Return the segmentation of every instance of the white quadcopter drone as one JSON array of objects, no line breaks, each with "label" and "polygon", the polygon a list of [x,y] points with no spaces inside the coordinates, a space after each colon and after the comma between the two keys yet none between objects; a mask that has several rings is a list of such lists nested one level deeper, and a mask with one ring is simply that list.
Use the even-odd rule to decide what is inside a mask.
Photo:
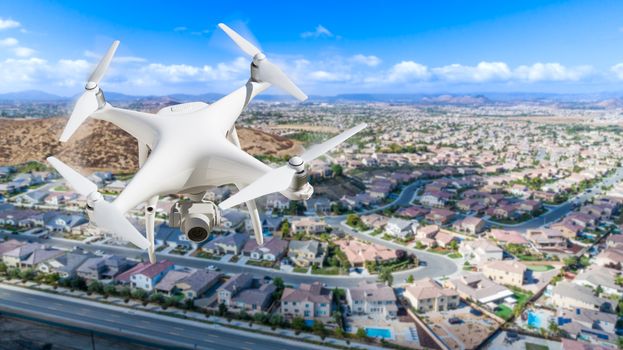
[{"label": "white quadcopter drone", "polygon": [[[252,57],[251,76],[246,84],[210,105],[202,102],[185,103],[167,107],[154,114],[116,108],[107,103],[99,84],[111,61],[119,43],[115,41],[90,77],[60,138],[62,142],[66,142],[88,117],[109,121],[138,139],[139,170],[128,185],[112,203],[105,200],[94,183],[54,157],[48,157],[48,161],[66,180],[74,190],[87,198],[87,212],[91,221],[101,228],[148,251],[150,261],[155,263],[154,240],[155,209],[159,196],[171,194],[186,194],[191,200],[175,202],[169,217],[169,226],[180,228],[190,241],[201,242],[207,239],[211,230],[220,223],[220,211],[246,202],[258,245],[264,244],[259,214],[254,199],[278,191],[291,200],[308,200],[314,191],[308,182],[304,164],[321,156],[367,126],[362,124],[346,131],[290,159],[287,165],[274,169],[241,150],[235,123],[243,110],[255,96],[274,85],[302,101],[308,98],[277,66],[270,62],[262,52],[226,25],[218,25],[244,52]],[[203,199],[207,190],[226,184],[234,184],[240,191],[217,205]],[[127,220],[124,214],[141,203],[145,203],[146,238]]]}]

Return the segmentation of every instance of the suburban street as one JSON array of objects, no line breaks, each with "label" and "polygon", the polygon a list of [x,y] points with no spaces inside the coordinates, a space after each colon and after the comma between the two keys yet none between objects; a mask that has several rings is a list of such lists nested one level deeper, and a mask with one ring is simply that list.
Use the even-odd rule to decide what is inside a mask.
[{"label": "suburban street", "polygon": [[503,224],[487,220],[488,226],[497,226],[523,232],[556,222],[565,216],[574,209],[575,203],[583,203],[602,193],[602,186],[611,186],[623,180],[623,167],[619,167],[614,174],[606,178],[583,193],[576,196],[557,206],[551,206],[549,212],[519,224]]},{"label": "suburban street", "polygon": [[136,339],[146,344],[155,344],[159,347],[202,349],[251,349],[255,350],[268,349],[318,349],[324,347],[301,343],[277,337],[239,331],[225,327],[153,314],[146,312],[130,310],[126,308],[92,302],[0,284],[0,311],[31,317],[42,320],[80,328],[89,331],[95,331],[119,337]]}]

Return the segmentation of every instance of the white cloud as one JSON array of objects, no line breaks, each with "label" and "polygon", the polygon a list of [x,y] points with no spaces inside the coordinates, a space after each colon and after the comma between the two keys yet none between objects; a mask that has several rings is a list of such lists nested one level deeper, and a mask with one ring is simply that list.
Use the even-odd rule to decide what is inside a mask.
[{"label": "white cloud", "polygon": [[523,65],[516,68],[514,74],[517,79],[530,82],[543,81],[577,81],[591,74],[593,70],[593,67],[587,65],[574,67],[566,67],[558,63],[536,63],[530,66]]},{"label": "white cloud", "polygon": [[394,65],[389,71],[385,79],[388,82],[404,82],[416,80],[425,80],[429,78],[430,74],[427,66],[418,63],[413,61],[403,61],[399,63]]},{"label": "white cloud", "polygon": [[484,61],[475,66],[467,66],[459,64],[453,64],[435,68],[432,69],[433,72],[439,79],[451,81],[468,82],[480,82],[498,80],[506,80],[512,77],[512,73],[506,63],[500,62],[488,62]]},{"label": "white cloud", "polygon": [[0,18],[0,30],[15,28],[19,28],[21,25],[20,23],[14,20],[10,19],[6,19]]},{"label": "white cloud", "polygon": [[188,28],[184,26],[179,26],[172,29],[176,32],[182,32],[187,30]]},{"label": "white cloud", "polygon": [[374,67],[380,64],[382,60],[378,57],[373,55],[368,55],[358,54],[353,56],[352,57],[352,61],[372,67]]},{"label": "white cloud", "polygon": [[130,76],[128,82],[132,82],[136,77],[143,85],[150,84],[157,85],[162,82],[173,83],[192,82],[215,81],[230,81],[244,78],[244,74],[248,74],[248,60],[240,57],[232,62],[226,63],[220,63],[214,66],[207,65],[201,66],[196,66],[184,64],[174,64],[168,65],[157,63],[152,63],[143,67],[137,72],[125,72]]},{"label": "white cloud", "polygon": [[618,79],[623,80],[623,63],[618,63],[610,68],[611,71],[615,74]]},{"label": "white cloud", "polygon": [[19,43],[17,39],[10,37],[3,39],[0,40],[0,47],[5,47],[14,46],[18,44]]},{"label": "white cloud", "polygon": [[307,75],[308,79],[315,81],[322,82],[332,82],[347,81],[351,79],[351,77],[349,74],[342,72],[331,72],[323,70],[318,70],[312,72]]},{"label": "white cloud", "polygon": [[332,37],[335,35],[325,27],[321,25],[318,25],[315,29],[314,31],[309,31],[301,33],[301,37],[304,38],[311,38],[328,37]]},{"label": "white cloud", "polygon": [[32,56],[35,52],[35,50],[30,48],[24,47],[17,47],[13,49],[14,54],[19,57],[28,57]]}]

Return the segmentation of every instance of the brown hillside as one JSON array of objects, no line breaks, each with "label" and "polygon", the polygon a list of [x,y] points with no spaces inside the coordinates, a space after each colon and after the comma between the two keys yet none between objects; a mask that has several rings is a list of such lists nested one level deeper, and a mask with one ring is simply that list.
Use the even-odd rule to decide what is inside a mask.
[{"label": "brown hillside", "polygon": [[[93,170],[108,170],[117,172],[134,171],[138,165],[136,140],[124,131],[107,122],[96,120],[88,120],[74,135],[68,143],[62,144],[58,140],[67,119],[59,117],[46,119],[0,119],[0,165],[8,165],[17,164],[32,160],[43,161],[46,157],[53,155],[70,164]],[[296,141],[252,129],[242,128],[238,130],[243,149],[254,155],[264,155],[287,156],[295,154],[301,149],[300,144]]]}]

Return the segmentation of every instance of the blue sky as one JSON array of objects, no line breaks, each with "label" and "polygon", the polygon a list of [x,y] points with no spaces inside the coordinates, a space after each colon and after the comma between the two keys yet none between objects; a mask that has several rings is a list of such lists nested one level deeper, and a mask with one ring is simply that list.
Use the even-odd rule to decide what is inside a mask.
[{"label": "blue sky", "polygon": [[248,60],[215,26],[222,21],[254,40],[309,94],[327,95],[360,92],[429,92],[474,93],[496,91],[539,92],[582,92],[623,91],[623,1],[396,1],[311,1],[307,2],[279,1],[160,2],[156,1],[66,1],[62,3],[20,0],[0,3],[0,92],[36,89],[66,95],[78,93],[92,67],[114,38],[121,40],[121,45],[102,86],[105,90],[136,94],[228,92],[248,78]]}]

